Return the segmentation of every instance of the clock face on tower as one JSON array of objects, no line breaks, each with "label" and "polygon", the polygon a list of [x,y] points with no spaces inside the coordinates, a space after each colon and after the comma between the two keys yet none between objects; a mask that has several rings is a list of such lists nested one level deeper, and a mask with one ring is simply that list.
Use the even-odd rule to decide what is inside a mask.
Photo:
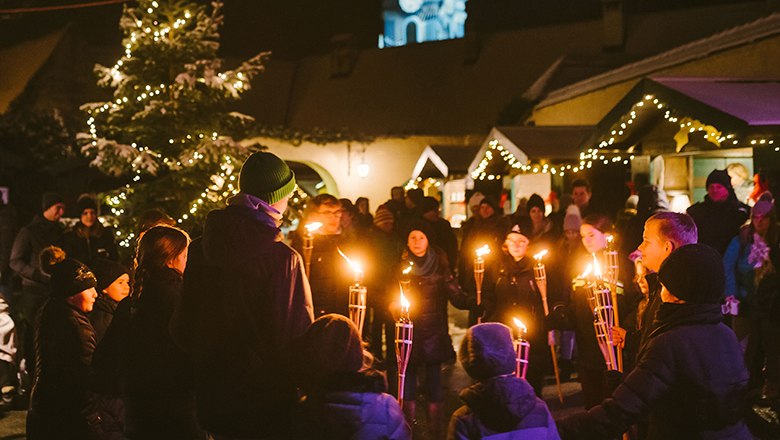
[{"label": "clock face on tower", "polygon": [[399,5],[402,10],[407,13],[413,13],[419,10],[422,4],[423,0],[398,0]]}]

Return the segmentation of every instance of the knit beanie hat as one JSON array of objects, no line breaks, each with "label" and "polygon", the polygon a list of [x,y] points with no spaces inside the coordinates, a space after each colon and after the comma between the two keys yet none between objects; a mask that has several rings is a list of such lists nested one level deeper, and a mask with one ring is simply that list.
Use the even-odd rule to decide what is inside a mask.
[{"label": "knit beanie hat", "polygon": [[771,193],[765,192],[759,199],[752,208],[751,213],[751,217],[756,216],[760,216],[764,217],[771,213],[774,207],[774,202],[772,198]]},{"label": "knit beanie hat", "polygon": [[481,203],[485,196],[480,192],[476,192],[469,198],[468,205],[470,208],[474,207],[478,207]]},{"label": "knit beanie hat", "polygon": [[467,373],[476,380],[484,380],[494,377],[514,372],[516,365],[516,355],[511,330],[508,326],[500,323],[482,323],[469,328],[460,347],[459,356],[460,361]]},{"label": "knit beanie hat", "polygon": [[86,265],[74,259],[68,258],[51,266],[51,296],[57,298],[67,298],[90,288],[96,287],[97,283],[95,276]]},{"label": "knit beanie hat", "polygon": [[46,211],[52,206],[59,203],[65,203],[64,199],[59,193],[53,192],[47,192],[42,195],[42,211]]},{"label": "knit beanie hat", "polygon": [[731,179],[726,170],[719,170],[715,169],[708,176],[706,182],[706,187],[709,187],[711,184],[716,183],[720,184],[725,187],[731,191],[733,191],[733,188],[731,184]]},{"label": "knit beanie hat", "polygon": [[704,244],[687,244],[673,251],[661,265],[658,275],[660,281],[672,295],[689,303],[700,304],[719,304],[723,296],[725,287],[725,274],[721,255],[713,248]]},{"label": "knit beanie hat", "polygon": [[264,152],[256,152],[249,156],[242,166],[239,177],[239,189],[243,192],[253,195],[271,204],[275,203],[292,193],[296,185],[294,173],[284,161],[272,153]]},{"label": "knit beanie hat", "polygon": [[83,213],[85,210],[90,209],[94,210],[97,213],[98,204],[95,198],[88,194],[82,194],[77,201],[77,206],[79,214]]},{"label": "knit beanie hat", "polygon": [[431,197],[424,197],[421,201],[419,205],[419,213],[426,213],[434,210],[438,211],[439,207],[439,203],[435,198]]},{"label": "knit beanie hat", "polygon": [[486,204],[492,207],[495,212],[495,213],[500,214],[498,203],[494,197],[490,196],[486,196],[481,200],[480,205],[485,204]]},{"label": "knit beanie hat", "polygon": [[579,231],[582,224],[582,219],[578,207],[575,205],[570,205],[567,209],[566,214],[564,218],[563,225],[563,230],[574,230]]},{"label": "knit beanie hat", "polygon": [[124,274],[130,275],[130,271],[123,265],[117,262],[110,260],[101,258],[95,260],[92,264],[93,272],[97,280],[97,290],[101,292],[108,287],[121,276]]},{"label": "knit beanie hat", "polygon": [[393,214],[390,209],[383,205],[379,207],[375,213],[373,221],[374,225],[379,226],[389,223],[394,223],[394,218]]},{"label": "knit beanie hat", "polygon": [[545,210],[545,204],[543,198],[534,192],[528,200],[526,205],[526,209],[530,214],[530,210],[534,207],[539,208],[544,214]]},{"label": "knit beanie hat", "polygon": [[294,344],[293,354],[295,367],[308,376],[323,377],[338,373],[351,373],[360,371],[363,365],[363,345],[357,328],[351,320],[339,314],[326,314],[315,320],[309,328]]}]

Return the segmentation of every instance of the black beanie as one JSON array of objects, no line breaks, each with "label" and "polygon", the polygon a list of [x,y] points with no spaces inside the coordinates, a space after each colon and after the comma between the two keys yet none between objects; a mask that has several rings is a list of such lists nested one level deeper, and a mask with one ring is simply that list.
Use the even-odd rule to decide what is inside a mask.
[{"label": "black beanie", "polygon": [[79,214],[82,214],[85,210],[90,209],[94,210],[97,214],[98,207],[97,200],[88,194],[82,194],[77,201],[77,206]]},{"label": "black beanie", "polygon": [[301,374],[305,374],[310,377],[324,377],[339,373],[352,373],[360,371],[363,365],[363,347],[361,338],[354,323],[346,317],[336,314],[326,314],[315,320],[304,334],[294,342],[292,354],[295,369]]},{"label": "black beanie", "polygon": [[487,195],[481,200],[480,205],[485,204],[486,204],[492,207],[496,214],[500,214],[498,203],[495,198],[489,195]]},{"label": "black beanie", "polygon": [[531,213],[530,212],[531,208],[536,207],[540,209],[545,214],[545,204],[543,198],[535,193],[530,196],[526,205],[527,212]]},{"label": "black beanie", "polygon": [[421,201],[419,205],[419,213],[426,213],[430,211],[438,211],[439,207],[440,207],[439,203],[435,198],[431,197],[424,197]]},{"label": "black beanie", "polygon": [[482,323],[469,328],[460,347],[459,356],[460,361],[467,373],[476,380],[485,380],[493,377],[513,373],[516,367],[516,356],[511,329],[506,325],[499,323]]},{"label": "black beanie", "polygon": [[119,263],[114,261],[102,258],[98,258],[91,264],[93,272],[97,280],[97,285],[96,285],[98,292],[101,292],[108,287],[121,276],[124,274],[130,275],[130,271],[126,267]]},{"label": "black beanie", "polygon": [[404,229],[404,234],[403,239],[405,243],[408,240],[409,234],[413,231],[417,230],[422,232],[425,235],[429,242],[429,246],[432,245],[435,240],[435,234],[432,227],[430,222],[420,219],[416,218],[409,221],[406,225]]},{"label": "black beanie", "polygon": [[96,287],[97,282],[94,275],[87,266],[75,259],[67,258],[51,267],[51,296],[57,298],[67,298],[90,288]]},{"label": "black beanie", "polygon": [[712,247],[702,244],[689,244],[674,250],[661,265],[658,275],[660,281],[672,295],[688,303],[699,304],[720,304],[725,288],[725,274],[721,255]]},{"label": "black beanie", "polygon": [[715,169],[708,176],[706,180],[706,187],[714,183],[718,183],[725,187],[730,191],[734,191],[731,183],[731,179],[726,170],[719,170]]},{"label": "black beanie", "polygon": [[257,197],[271,204],[276,203],[292,193],[296,185],[295,175],[287,163],[272,153],[264,152],[256,152],[249,156],[242,166],[239,177],[239,189],[244,192]]},{"label": "black beanie", "polygon": [[52,206],[59,203],[65,203],[64,199],[59,193],[53,192],[47,192],[42,195],[42,211],[46,211]]}]

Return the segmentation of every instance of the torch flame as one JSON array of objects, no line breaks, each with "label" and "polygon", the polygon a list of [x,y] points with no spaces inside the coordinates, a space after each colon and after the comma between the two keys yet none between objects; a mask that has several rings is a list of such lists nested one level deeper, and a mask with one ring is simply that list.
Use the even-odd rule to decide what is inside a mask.
[{"label": "torch flame", "polygon": [[410,261],[408,267],[402,271],[403,276],[404,275],[408,275],[411,272],[413,264],[414,263]]},{"label": "torch flame", "polygon": [[594,275],[598,278],[602,278],[602,272],[598,260],[594,253],[593,258],[594,261],[593,266],[593,271]]},{"label": "torch flame", "polygon": [[610,234],[607,234],[606,237],[605,236],[607,242],[611,244],[613,242],[614,238],[614,236]]},{"label": "torch flame", "polygon": [[476,250],[476,253],[477,257],[481,257],[490,253],[490,248],[487,246],[489,245],[484,245]]},{"label": "torch flame", "polygon": [[592,264],[588,263],[583,273],[579,275],[579,278],[583,279],[586,278],[593,272],[593,268]]},{"label": "torch flame", "polygon": [[408,310],[410,306],[410,302],[407,299],[403,293],[403,291],[401,288],[400,297],[400,301],[402,309],[403,310]]},{"label": "torch flame", "polygon": [[534,256],[533,258],[539,262],[541,262],[541,259],[548,254],[548,250],[544,250],[535,255]]},{"label": "torch flame", "polygon": [[322,226],[322,222],[313,222],[305,225],[305,229],[310,233],[314,232]]},{"label": "torch flame", "polygon": [[355,262],[354,262],[347,257],[341,250],[337,248],[338,253],[346,260],[350,267],[356,274],[358,273],[362,273],[362,269],[359,263]]},{"label": "torch flame", "polygon": [[527,332],[527,328],[522,321],[521,321],[517,318],[513,318],[514,325],[522,332]]}]

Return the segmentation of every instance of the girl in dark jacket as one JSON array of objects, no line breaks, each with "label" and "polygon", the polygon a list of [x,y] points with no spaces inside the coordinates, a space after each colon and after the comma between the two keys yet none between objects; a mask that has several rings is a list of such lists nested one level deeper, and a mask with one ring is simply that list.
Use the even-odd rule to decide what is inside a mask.
[{"label": "girl in dark jacket", "polygon": [[125,301],[130,301],[130,323],[126,362],[127,386],[125,402],[126,410],[126,435],[132,439],[201,439],[205,438],[196,421],[194,396],[191,390],[189,366],[184,354],[174,343],[169,331],[169,321],[180,299],[183,273],[186,263],[189,238],[183,230],[167,226],[156,226],[147,231],[138,246],[135,292],[118,307],[123,308]]},{"label": "girl in dark jacket", "polygon": [[373,357],[365,348],[355,324],[344,316],[336,314],[327,314],[315,320],[305,334],[295,341],[290,349],[291,368],[305,396],[300,405],[296,425],[291,428],[295,439],[320,439],[324,438],[366,440],[411,440],[411,431],[395,398],[385,392],[387,386],[384,374],[372,369]]},{"label": "girl in dark jacket", "polygon": [[[593,324],[594,316],[588,301],[587,281],[578,277],[573,280],[573,293],[569,304],[554,306],[552,320],[558,328],[574,328],[577,351],[577,364],[578,378],[582,386],[586,409],[596,405],[610,393],[606,378],[606,363],[597,341]],[[605,266],[604,250],[608,247],[606,237],[612,230],[611,221],[604,215],[592,215],[585,218],[580,229],[583,244],[590,257],[574,265],[584,270],[587,263],[593,263],[593,255],[597,256],[603,274]],[[626,317],[625,311],[629,311],[623,290],[624,283],[618,282],[618,307],[621,320]],[[619,280],[625,279],[622,274],[627,264],[620,264]],[[624,359],[631,357],[631,354],[624,354]]]},{"label": "girl in dark jacket", "polygon": [[515,225],[506,236],[503,246],[503,251],[499,258],[499,265],[489,266],[496,269],[488,270],[491,276],[486,276],[484,292],[485,321],[502,323],[515,329],[513,318],[520,320],[528,329],[527,336],[531,345],[530,362],[526,377],[528,381],[533,387],[537,395],[541,396],[544,376],[550,362],[550,356],[544,322],[544,309],[540,293],[536,284],[533,271],[534,260],[526,254],[530,243],[527,236],[521,230],[519,225]]},{"label": "girl in dark jacket", "polygon": [[413,345],[410,362],[407,371],[404,394],[404,412],[410,423],[414,418],[416,407],[415,401],[418,369],[425,369],[429,424],[432,435],[436,438],[441,435],[444,421],[441,376],[441,364],[454,359],[455,355],[448,325],[447,305],[448,299],[455,306],[462,309],[469,309],[468,298],[452,275],[445,253],[440,249],[429,245],[427,225],[418,222],[410,226],[410,231],[407,235],[407,247],[402,258],[402,268],[407,268],[411,262],[409,301],[411,305],[410,310],[410,318],[414,324]]},{"label": "girl in dark jacket", "polygon": [[35,384],[32,391],[30,408],[27,418],[27,438],[32,440],[49,439],[81,440],[101,438],[100,421],[95,404],[95,397],[90,388],[92,356],[95,348],[94,330],[85,314],[92,310],[97,294],[95,289],[96,279],[86,266],[76,260],[64,258],[64,253],[58,249],[61,256],[50,267],[52,289],[50,298],[43,306],[37,322],[35,337],[35,348],[37,359]]}]

